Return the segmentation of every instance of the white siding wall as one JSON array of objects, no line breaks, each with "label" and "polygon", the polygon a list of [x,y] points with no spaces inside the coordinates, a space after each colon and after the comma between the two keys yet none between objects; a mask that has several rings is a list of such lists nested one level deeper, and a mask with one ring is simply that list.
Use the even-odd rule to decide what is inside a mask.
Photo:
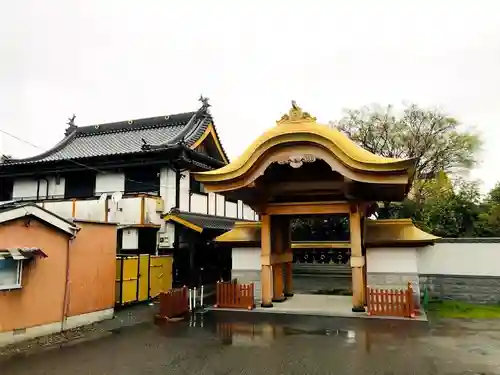
[{"label": "white siding wall", "polygon": [[[33,179],[25,178],[21,178],[23,179],[18,179],[14,180],[13,189],[13,199],[20,199],[25,198],[35,199],[37,194],[37,180]],[[39,194],[42,194],[41,190]]]},{"label": "white siding wall", "polygon": [[216,212],[218,216],[226,216],[225,209],[225,198],[224,196],[219,194],[215,194],[216,198]]},{"label": "white siding wall", "polygon": [[418,251],[418,269],[421,274],[440,275],[486,276],[500,276],[500,243],[453,243],[439,242],[434,245],[423,248]]},{"label": "white siding wall", "polygon": [[226,217],[235,218],[237,217],[237,204],[235,203],[226,201]]},{"label": "white siding wall", "polygon": [[193,193],[192,195],[191,193],[190,211],[195,213],[206,214],[207,214],[207,204],[208,196],[203,194],[199,194]]},{"label": "white siding wall", "polygon": [[[208,214],[211,215],[216,215],[216,194],[214,193],[208,193]],[[222,216],[223,213],[217,215]]]},{"label": "white siding wall", "polygon": [[95,189],[96,195],[101,195],[99,194],[106,193],[123,192],[125,189],[125,177],[124,173],[100,173],[96,175],[96,182]]},{"label": "white siding wall", "polygon": [[138,238],[138,230],[134,228],[128,228],[123,230],[122,243],[122,249],[136,249],[139,247]]},{"label": "white siding wall", "polygon": [[391,273],[435,275],[485,276],[500,276],[500,243],[455,243],[439,242],[432,246],[413,248],[367,248],[367,273]]},{"label": "white siding wall", "polygon": [[367,267],[367,272],[372,273],[393,273],[416,274],[418,273],[417,260],[417,250],[413,247],[408,248],[371,248],[367,249],[367,257],[366,261]]},{"label": "white siding wall", "polygon": [[[59,183],[57,183],[58,179],[54,176],[48,178],[49,184],[49,197],[58,198],[64,198],[65,190],[65,180],[64,176],[59,178]],[[42,194],[45,194],[45,190],[44,193]]]},{"label": "white siding wall", "polygon": [[176,172],[170,168],[166,167],[160,170],[160,195],[164,202],[164,213],[169,212],[171,208],[175,207],[175,199],[176,193],[175,195],[176,179]]},{"label": "white siding wall", "polygon": [[261,253],[261,248],[232,248],[232,270],[250,270],[261,271],[261,261],[260,257]]},{"label": "white siding wall", "polygon": [[180,186],[180,205],[179,209],[183,211],[189,211],[189,200],[190,180],[189,175],[190,177],[189,171],[185,171],[181,173]]}]

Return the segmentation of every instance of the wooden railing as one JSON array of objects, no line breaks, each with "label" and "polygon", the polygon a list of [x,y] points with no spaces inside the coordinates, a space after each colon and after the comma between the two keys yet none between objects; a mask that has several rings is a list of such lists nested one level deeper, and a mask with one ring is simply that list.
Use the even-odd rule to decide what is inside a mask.
[{"label": "wooden railing", "polygon": [[375,316],[390,316],[411,318],[415,318],[415,311],[413,297],[413,289],[410,281],[406,290],[401,289],[399,290],[388,290],[368,288],[367,295],[367,305],[368,315]]},{"label": "wooden railing", "polygon": [[234,280],[231,282],[218,282],[216,292],[216,303],[214,307],[225,308],[239,308],[251,310],[251,309],[255,308],[254,295],[254,283],[244,284],[237,284]]},{"label": "wooden railing", "polygon": [[184,287],[171,289],[169,291],[160,294],[160,309],[158,316],[159,318],[168,319],[178,318],[184,316],[189,312],[188,295],[188,289],[185,285]]}]

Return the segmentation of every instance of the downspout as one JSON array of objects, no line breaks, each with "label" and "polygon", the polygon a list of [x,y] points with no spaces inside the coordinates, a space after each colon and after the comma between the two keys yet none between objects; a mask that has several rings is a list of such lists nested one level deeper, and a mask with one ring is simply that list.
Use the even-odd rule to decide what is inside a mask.
[{"label": "downspout", "polygon": [[65,322],[68,314],[69,302],[70,298],[69,294],[70,274],[70,246],[71,242],[75,237],[74,235],[68,239],[66,249],[66,263],[64,291],[63,303],[62,307],[61,328],[62,333],[65,329]]}]

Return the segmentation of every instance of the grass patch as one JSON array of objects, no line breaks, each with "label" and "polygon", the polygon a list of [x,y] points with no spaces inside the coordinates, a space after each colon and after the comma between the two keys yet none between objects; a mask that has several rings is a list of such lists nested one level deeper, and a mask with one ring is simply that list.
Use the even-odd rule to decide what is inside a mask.
[{"label": "grass patch", "polygon": [[500,318],[500,305],[481,305],[458,301],[447,300],[445,301],[435,301],[429,302],[427,309],[429,312],[445,318],[479,319],[496,319]]}]

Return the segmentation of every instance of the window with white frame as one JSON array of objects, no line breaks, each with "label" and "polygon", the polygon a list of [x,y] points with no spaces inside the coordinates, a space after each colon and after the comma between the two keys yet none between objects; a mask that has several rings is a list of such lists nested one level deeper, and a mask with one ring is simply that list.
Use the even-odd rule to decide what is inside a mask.
[{"label": "window with white frame", "polygon": [[22,261],[9,258],[0,258],[0,290],[13,289],[21,287]]}]

